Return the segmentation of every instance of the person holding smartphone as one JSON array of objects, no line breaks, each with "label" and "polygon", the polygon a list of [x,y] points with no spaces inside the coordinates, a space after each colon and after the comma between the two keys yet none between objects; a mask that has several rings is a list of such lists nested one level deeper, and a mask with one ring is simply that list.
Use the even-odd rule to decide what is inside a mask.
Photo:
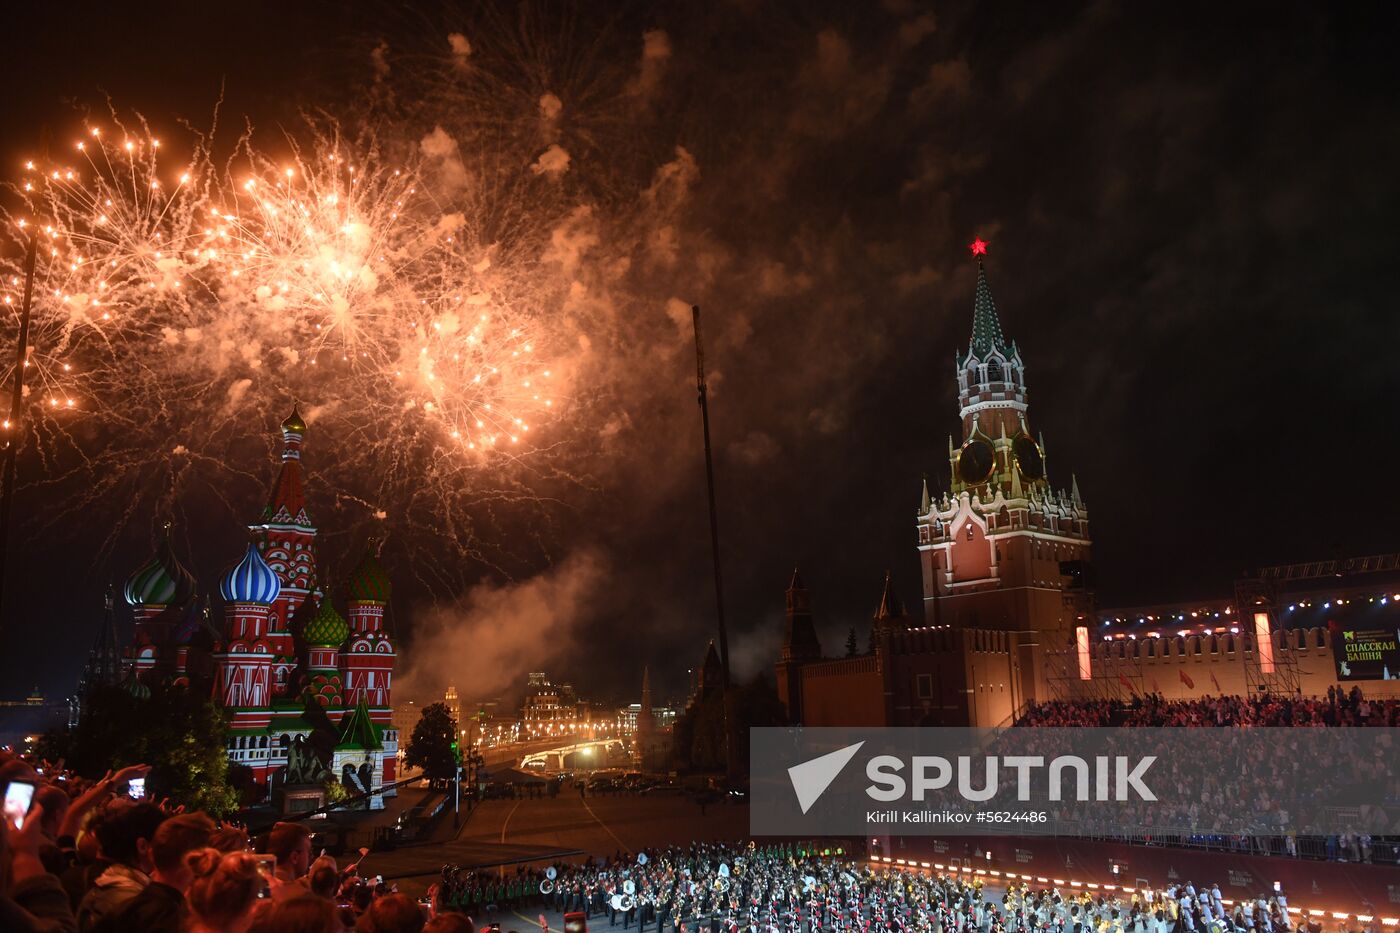
[{"label": "person holding smartphone", "polygon": [[17,830],[22,828],[33,802],[36,786],[33,782],[21,780],[13,780],[6,785],[3,801],[3,815],[5,822]]},{"label": "person holding smartphone", "polygon": [[40,856],[43,839],[41,828],[44,812],[42,804],[30,805],[17,829],[12,819],[0,819],[0,863],[9,862],[9,885],[0,895],[0,930],[23,930],[41,928],[71,930],[77,927],[67,895],[56,877],[46,870]]}]

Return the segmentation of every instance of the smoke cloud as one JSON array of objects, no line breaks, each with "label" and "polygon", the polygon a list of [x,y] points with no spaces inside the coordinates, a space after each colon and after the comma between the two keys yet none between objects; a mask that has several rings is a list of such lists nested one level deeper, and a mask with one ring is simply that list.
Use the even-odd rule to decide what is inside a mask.
[{"label": "smoke cloud", "polygon": [[542,153],[531,167],[533,172],[538,175],[555,176],[561,175],[568,170],[570,162],[570,154],[559,145],[554,144]]},{"label": "smoke cloud", "polygon": [[405,655],[395,692],[402,696],[428,700],[441,697],[447,686],[455,686],[463,699],[490,699],[521,685],[526,672],[558,665],[557,676],[574,668],[573,656],[582,648],[575,640],[576,633],[595,616],[608,575],[605,556],[592,550],[573,554],[557,567],[514,585],[481,584],[450,604],[437,606],[417,614],[413,650]]},{"label": "smoke cloud", "polygon": [[645,102],[651,99],[659,90],[672,55],[671,41],[668,34],[663,30],[647,30],[643,35],[643,46],[639,72],[629,87],[629,92]]}]

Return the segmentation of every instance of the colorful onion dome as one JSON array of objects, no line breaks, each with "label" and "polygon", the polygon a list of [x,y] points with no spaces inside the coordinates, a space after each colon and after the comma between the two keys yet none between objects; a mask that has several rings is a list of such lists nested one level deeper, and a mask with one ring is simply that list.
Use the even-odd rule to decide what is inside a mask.
[{"label": "colorful onion dome", "polygon": [[243,559],[225,575],[220,585],[220,592],[225,601],[231,603],[245,603],[270,604],[276,601],[280,593],[281,585],[277,574],[263,559],[255,543],[250,543]]},{"label": "colorful onion dome", "polygon": [[389,603],[392,587],[388,576],[371,547],[350,575],[348,589],[350,601],[363,602]]},{"label": "colorful onion dome", "polygon": [[329,597],[324,597],[321,601],[317,612],[307,623],[303,630],[303,639],[309,647],[337,647],[344,643],[349,635],[349,626],[345,619],[336,611]]},{"label": "colorful onion dome", "polygon": [[298,407],[294,404],[293,412],[281,423],[281,428],[284,434],[290,433],[294,434],[305,435],[307,428],[306,423],[299,413]]},{"label": "colorful onion dome", "polygon": [[154,556],[137,570],[125,583],[123,592],[126,602],[133,607],[149,605],[155,606],[184,604],[195,592],[195,581],[192,575],[173,555],[168,525]]}]

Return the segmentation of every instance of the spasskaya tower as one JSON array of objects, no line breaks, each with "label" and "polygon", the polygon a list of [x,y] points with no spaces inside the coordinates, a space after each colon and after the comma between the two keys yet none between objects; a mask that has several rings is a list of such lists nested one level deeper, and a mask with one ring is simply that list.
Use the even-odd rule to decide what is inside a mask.
[{"label": "spasskaya tower", "polygon": [[962,440],[955,446],[949,437],[950,485],[935,499],[925,483],[917,518],[926,620],[933,625],[1043,633],[1054,637],[1027,639],[1027,648],[1042,640],[1058,644],[1069,638],[1078,617],[1089,617],[1088,567],[1090,548],[1087,511],[1073,475],[1069,490],[1055,490],[1049,483],[1044,439],[1033,432],[1029,421],[1026,370],[1019,347],[1003,335],[984,265],[988,245],[978,238],[971,246],[977,269],[972,333],[968,349],[955,358]]}]

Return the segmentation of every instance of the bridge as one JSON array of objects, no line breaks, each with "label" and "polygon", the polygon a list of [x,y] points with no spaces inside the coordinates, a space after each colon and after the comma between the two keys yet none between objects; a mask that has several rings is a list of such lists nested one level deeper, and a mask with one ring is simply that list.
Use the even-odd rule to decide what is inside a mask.
[{"label": "bridge", "polygon": [[[547,769],[551,759],[555,759],[562,770],[564,758],[571,754],[580,753],[590,753],[592,749],[623,748],[623,741],[619,738],[596,739],[528,754],[521,759],[520,768],[527,768],[533,763],[543,763]],[[599,756],[599,764],[605,763],[605,756]]]}]

